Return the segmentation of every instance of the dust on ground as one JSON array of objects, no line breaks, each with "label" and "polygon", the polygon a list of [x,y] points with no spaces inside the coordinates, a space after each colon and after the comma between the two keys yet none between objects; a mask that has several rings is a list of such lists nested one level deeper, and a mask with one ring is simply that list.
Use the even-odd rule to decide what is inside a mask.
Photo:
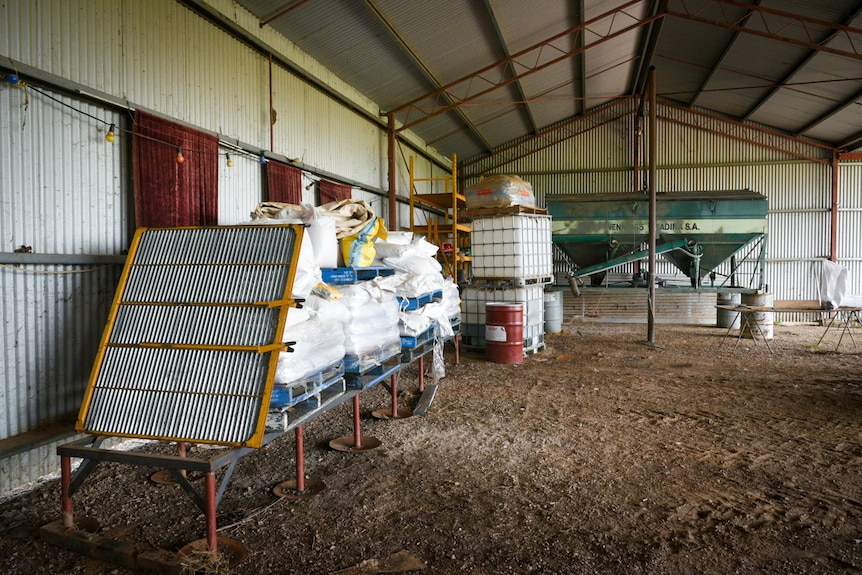
[{"label": "dust on ground", "polygon": [[[447,372],[427,416],[391,421],[372,419],[370,411],[391,405],[388,393],[380,384],[361,394],[362,434],[380,439],[381,447],[361,454],[330,450],[329,440],[352,432],[352,407],[348,401],[305,426],[306,473],[327,486],[319,495],[296,500],[274,496],[271,487],[294,476],[295,444],[292,432],[241,459],[219,506],[220,536],[242,541],[248,556],[229,572],[237,574],[327,574],[405,552],[425,564],[424,574],[710,574],[859,573],[862,561],[862,356],[847,337],[836,351],[839,333],[833,329],[818,347],[823,327],[776,325],[770,351],[763,343],[737,339],[723,328],[657,325],[655,346],[646,346],[647,326],[567,322],[562,333],[547,335],[547,348],[517,365],[490,364],[480,352],[465,352],[456,366],[451,346],[446,350]],[[103,531],[147,548],[176,550],[205,535],[204,517],[180,487],[154,485],[148,468],[102,463],[75,496],[75,514],[97,518]],[[39,527],[60,517],[60,487],[53,479],[0,505],[0,571],[12,574],[76,573],[125,575],[133,572],[55,547],[37,538]],[[401,372],[399,405],[411,407],[418,401],[416,363]]]}]

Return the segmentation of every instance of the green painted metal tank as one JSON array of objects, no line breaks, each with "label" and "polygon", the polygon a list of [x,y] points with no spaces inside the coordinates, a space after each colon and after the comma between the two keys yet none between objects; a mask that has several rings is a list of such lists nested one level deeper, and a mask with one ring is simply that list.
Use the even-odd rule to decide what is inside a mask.
[{"label": "green painted metal tank", "polygon": [[[657,252],[661,253],[692,280],[693,285],[748,243],[767,234],[767,199],[764,195],[748,190],[675,192],[657,194]],[[552,240],[578,267],[577,275],[587,275],[623,263],[644,257],[643,250],[649,236],[649,197],[644,192],[547,196],[547,206],[552,219]]]}]

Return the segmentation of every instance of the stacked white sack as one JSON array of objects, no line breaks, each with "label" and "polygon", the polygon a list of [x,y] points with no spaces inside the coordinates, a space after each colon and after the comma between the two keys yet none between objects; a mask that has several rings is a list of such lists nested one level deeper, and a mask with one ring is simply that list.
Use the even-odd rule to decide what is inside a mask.
[{"label": "stacked white sack", "polygon": [[398,302],[393,292],[381,292],[371,295],[369,281],[364,283],[343,287],[339,300],[327,301],[313,296],[307,301],[311,306],[320,308],[321,312],[340,321],[343,326],[345,338],[345,355],[349,356],[360,357],[367,353],[395,344],[400,345],[400,335],[398,329]]},{"label": "stacked white sack", "polygon": [[342,324],[338,321],[330,318],[325,318],[310,314],[308,319],[287,325],[283,334],[283,342],[296,342],[291,346],[294,352],[280,352],[275,378],[276,383],[288,385],[294,382],[300,382],[312,375],[323,371],[343,360],[345,353],[345,336]]}]

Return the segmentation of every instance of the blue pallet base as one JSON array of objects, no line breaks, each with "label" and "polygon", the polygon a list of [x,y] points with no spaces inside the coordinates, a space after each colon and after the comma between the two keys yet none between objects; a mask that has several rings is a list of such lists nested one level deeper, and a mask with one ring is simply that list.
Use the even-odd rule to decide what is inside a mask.
[{"label": "blue pallet base", "polygon": [[416,336],[401,336],[401,346],[402,350],[420,346],[429,340],[433,340],[437,327],[436,321],[432,325],[420,334]]},{"label": "blue pallet base", "polygon": [[443,296],[442,290],[437,290],[414,297],[397,296],[401,311],[412,311],[420,308],[428,303],[441,301]]},{"label": "blue pallet base", "polygon": [[343,360],[330,367],[308,376],[297,382],[290,384],[275,384],[271,395],[270,410],[274,409],[287,408],[294,406],[316,395],[331,385],[344,374],[344,367]]},{"label": "blue pallet base", "polygon": [[401,348],[400,338],[398,341],[392,341],[384,345],[369,350],[364,352],[360,355],[347,355],[344,359],[344,369],[345,373],[360,373],[370,368],[372,368],[384,362],[388,359],[398,354]]},{"label": "blue pallet base", "polygon": [[430,339],[415,347],[402,350],[401,357],[401,364],[408,364],[422,357],[432,351],[435,343],[434,339]]},{"label": "blue pallet base", "polygon": [[337,377],[314,396],[291,407],[271,410],[267,414],[265,430],[267,434],[271,438],[313,419],[329,409],[348,399],[357,392],[347,390],[344,377]]},{"label": "blue pallet base", "polygon": [[389,276],[395,273],[394,268],[381,266],[375,266],[373,267],[361,267],[321,268],[322,279],[325,283],[334,284],[351,284],[372,279],[379,276]]},{"label": "blue pallet base", "polygon": [[401,364],[398,356],[394,356],[388,359],[386,363],[380,364],[360,373],[345,373],[345,380],[347,388],[357,390],[364,390],[369,388],[384,380],[401,370]]}]

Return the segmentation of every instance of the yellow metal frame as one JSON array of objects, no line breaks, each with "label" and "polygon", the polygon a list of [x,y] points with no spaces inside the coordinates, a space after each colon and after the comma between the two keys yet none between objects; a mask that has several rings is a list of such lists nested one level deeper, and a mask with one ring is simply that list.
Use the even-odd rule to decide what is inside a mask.
[{"label": "yellow metal frame", "polygon": [[[417,178],[415,172],[414,156],[409,157],[410,213],[410,228],[412,232],[426,234],[429,242],[439,246],[438,256],[445,272],[457,281],[459,270],[466,269],[472,258],[463,254],[461,249],[469,246],[469,237],[471,226],[459,220],[458,211],[466,206],[466,197],[457,191],[457,156],[453,153],[451,175],[444,177]],[[442,211],[442,217],[429,217],[427,224],[423,226],[415,223],[416,208],[429,207]],[[434,182],[443,181],[445,191],[440,193],[417,193],[416,182]],[[451,241],[452,249],[451,257],[443,251],[443,244]]]},{"label": "yellow metal frame", "polygon": [[[260,410],[257,415],[254,434],[244,442],[220,442],[190,437],[168,437],[149,435],[117,433],[109,436],[217,444],[230,446],[260,448],[265,432],[266,417],[274,385],[274,379],[280,352],[288,349],[280,339],[284,329],[289,308],[297,304],[292,298],[292,288],[294,283],[299,252],[304,231],[304,226],[292,224],[296,234],[294,255],[283,292],[280,299],[249,304],[198,302],[186,303],[182,305],[237,307],[246,306],[280,308],[275,331],[277,341],[261,346],[206,345],[194,344],[174,344],[167,342],[142,342],[138,344],[111,344],[110,339],[121,306],[138,305],[177,305],[166,302],[145,303],[139,302],[122,302],[142,236],[149,231],[164,229],[195,229],[218,228],[223,226],[188,226],[173,228],[139,228],[134,235],[110,310],[75,426],[76,431],[98,434],[86,429],[86,422],[107,349],[113,347],[162,348],[269,353],[270,357]],[[281,226],[260,226],[265,227],[285,227]]]}]

